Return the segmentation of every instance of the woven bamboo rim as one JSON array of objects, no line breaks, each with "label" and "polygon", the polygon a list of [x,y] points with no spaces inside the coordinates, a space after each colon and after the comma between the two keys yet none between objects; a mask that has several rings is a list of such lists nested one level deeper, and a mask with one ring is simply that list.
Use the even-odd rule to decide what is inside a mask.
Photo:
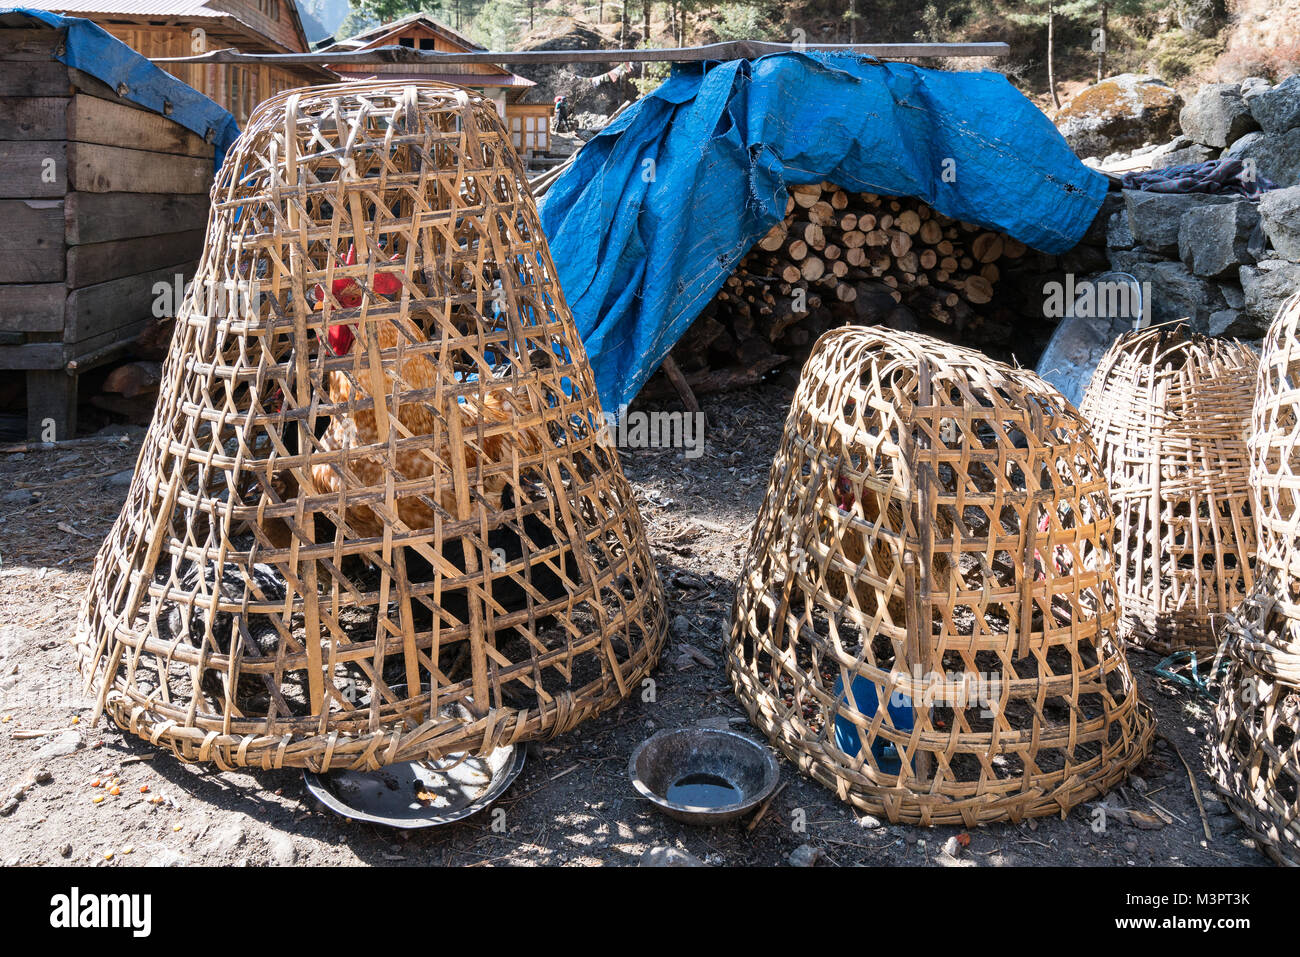
[{"label": "woven bamboo rim", "polygon": [[1208,338],[1180,326],[1131,332],[1118,339],[1100,361],[1079,408],[1091,427],[1114,500],[1116,573],[1122,611],[1120,634],[1156,651],[1215,650],[1224,615],[1238,604],[1253,586],[1252,562],[1256,544],[1247,445],[1258,364],[1254,351],[1240,342]]},{"label": "woven bamboo rim", "polygon": [[1284,303],[1270,328],[1261,353],[1249,448],[1252,463],[1251,480],[1256,500],[1259,535],[1257,567],[1266,566],[1286,571],[1292,578],[1300,578],[1300,291]]},{"label": "woven bamboo rim", "polygon": [[[1149,752],[1154,727],[1114,632],[1116,620],[1109,493],[1085,425],[1060,394],[1034,375],[924,336],[873,327],[839,329],[823,335],[803,370],[740,578],[728,656],[728,674],[750,717],[799,768],[863,811],[908,823],[955,826],[1062,813],[1114,786]],[[855,708],[840,688],[884,702],[890,706]],[[992,694],[970,694],[982,673]]]},{"label": "woven bamboo rim", "polygon": [[1282,573],[1267,572],[1252,594],[1228,620],[1223,651],[1230,658],[1213,719],[1208,771],[1220,792],[1261,850],[1277,863],[1300,866],[1300,622],[1295,601],[1300,585]]},{"label": "woven bamboo rim", "polygon": [[76,642],[86,683],[117,725],[185,759],[232,767],[367,768],[561,734],[627,697],[656,662],[666,634],[662,592],[634,500],[607,435],[595,387],[516,155],[492,103],[443,84],[367,82],[289,91],[262,104],[232,149],[214,185],[205,252],[165,364],[159,402],[124,509],[97,557]]}]

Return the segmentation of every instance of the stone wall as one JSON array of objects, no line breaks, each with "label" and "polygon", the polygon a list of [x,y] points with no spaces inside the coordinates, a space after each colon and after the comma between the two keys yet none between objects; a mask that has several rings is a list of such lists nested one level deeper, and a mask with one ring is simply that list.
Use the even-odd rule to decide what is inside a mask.
[{"label": "stone wall", "polygon": [[1205,194],[1166,194],[1128,190],[1108,195],[1105,207],[1107,252],[1111,266],[1149,284],[1152,321],[1159,323],[1187,317],[1197,332],[1251,339],[1262,337],[1282,302],[1300,287],[1300,186],[1265,193],[1261,199]]}]

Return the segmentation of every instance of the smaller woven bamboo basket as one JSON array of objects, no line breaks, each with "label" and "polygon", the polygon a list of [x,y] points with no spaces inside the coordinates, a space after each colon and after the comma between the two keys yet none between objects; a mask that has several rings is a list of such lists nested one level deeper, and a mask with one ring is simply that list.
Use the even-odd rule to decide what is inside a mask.
[{"label": "smaller woven bamboo basket", "polygon": [[1256,542],[1247,447],[1258,362],[1254,352],[1243,343],[1197,335],[1182,326],[1141,330],[1121,336],[1100,360],[1079,410],[1091,426],[1114,501],[1116,573],[1122,611],[1120,634],[1155,651],[1215,650],[1225,614],[1238,605],[1253,585],[1252,563]]},{"label": "smaller woven bamboo basket", "polygon": [[1255,497],[1259,540],[1256,567],[1276,568],[1300,580],[1300,295],[1299,291],[1283,305],[1269,330],[1261,353],[1249,446],[1251,462],[1251,486]]},{"label": "smaller woven bamboo basket", "polygon": [[844,328],[823,335],[803,370],[740,578],[728,655],[728,674],[752,721],[802,770],[857,807],[895,822],[958,826],[1066,812],[1119,782],[1148,753],[1154,729],[1117,638],[1110,496],[1085,424],[1059,393],[1033,374],[924,336],[877,328]]},{"label": "smaller woven bamboo basket", "polygon": [[631,695],[656,661],[667,631],[661,588],[633,496],[609,439],[589,365],[563,295],[521,164],[491,101],[445,84],[361,82],[286,92],[260,105],[217,175],[203,259],[177,321],[154,415],[124,508],[97,557],[75,641],[87,686],[117,725],[185,759],[234,766],[368,769],[559,735]]},{"label": "smaller woven bamboo basket", "polygon": [[1300,296],[1298,292],[1284,304],[1270,329],[1261,354],[1250,439],[1251,482],[1259,533],[1255,589],[1229,618],[1223,652],[1230,660],[1214,716],[1209,767],[1213,779],[1262,851],[1277,862],[1300,866],[1300,508],[1300,340]]},{"label": "smaller woven bamboo basket", "polygon": [[1276,862],[1300,867],[1300,582],[1279,571],[1265,571],[1251,596],[1229,617],[1224,647],[1229,662],[1214,715],[1209,763],[1210,776],[1262,851]]}]

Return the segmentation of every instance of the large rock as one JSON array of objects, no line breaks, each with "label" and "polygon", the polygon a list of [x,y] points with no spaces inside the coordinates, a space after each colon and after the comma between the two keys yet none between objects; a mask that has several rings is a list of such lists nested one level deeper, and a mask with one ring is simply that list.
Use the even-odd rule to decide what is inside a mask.
[{"label": "large rock", "polygon": [[1252,200],[1241,198],[1232,202],[1201,205],[1186,212],[1180,220],[1179,237],[1179,254],[1182,261],[1196,275],[1209,278],[1218,278],[1233,275],[1240,266],[1255,263],[1249,247],[1251,236],[1260,219],[1260,214]]},{"label": "large rock", "polygon": [[1149,251],[1172,257],[1178,254],[1180,220],[1186,212],[1203,205],[1232,202],[1232,197],[1205,193],[1191,194],[1157,193],[1135,190],[1124,190],[1129,226],[1136,240]]},{"label": "large rock", "polygon": [[1300,290],[1300,265],[1283,260],[1262,260],[1255,266],[1242,267],[1240,275],[1244,296],[1243,317],[1252,321],[1255,336],[1263,336],[1281,306],[1291,295]]},{"label": "large rock", "polygon": [[1270,89],[1272,85],[1265,77],[1253,76],[1244,79],[1240,82],[1239,87],[1240,92],[1245,100],[1249,101],[1255,96]]},{"label": "large rock", "polygon": [[1167,167],[1198,164],[1218,158],[1219,150],[1195,143],[1188,147],[1176,150],[1164,151],[1152,158],[1152,168],[1163,168]]},{"label": "large rock", "polygon": [[1157,254],[1148,251],[1140,246],[1133,248],[1114,248],[1109,251],[1109,260],[1112,269],[1120,272],[1133,273],[1135,265],[1166,261]]},{"label": "large rock", "polygon": [[1220,83],[1203,86],[1187,101],[1180,114],[1180,123],[1183,133],[1198,143],[1220,148],[1226,147],[1246,133],[1258,128],[1258,124],[1242,96],[1240,84]]},{"label": "large rock", "polygon": [[1180,262],[1163,261],[1154,263],[1137,263],[1128,271],[1144,285],[1144,294],[1150,303],[1149,312],[1155,324],[1188,319],[1194,331],[1203,332],[1208,326],[1211,315],[1228,307],[1218,283],[1194,275]]},{"label": "large rock", "polygon": [[1081,157],[1102,157],[1122,149],[1132,149],[1148,143],[1167,141],[1178,132],[1178,116],[1183,103],[1176,91],[1155,77],[1133,74],[1121,74],[1104,80],[1081,91],[1056,113],[1054,122],[1073,150]]},{"label": "large rock", "polygon": [[1126,209],[1122,209],[1112,214],[1108,222],[1107,233],[1107,246],[1111,249],[1131,249],[1138,244],[1129,226]]},{"label": "large rock", "polygon": [[1261,132],[1248,134],[1237,141],[1223,153],[1225,157],[1239,158],[1243,161],[1254,160],[1256,173],[1278,186],[1285,187],[1300,185],[1300,126],[1283,133],[1273,133]]},{"label": "large rock", "polygon": [[1279,257],[1294,262],[1300,262],[1300,186],[1271,191],[1264,194],[1259,203],[1259,209],[1264,231]]},{"label": "large rock", "polygon": [[1249,109],[1265,133],[1278,134],[1300,127],[1300,75],[1293,75],[1269,90],[1258,92],[1249,100]]}]

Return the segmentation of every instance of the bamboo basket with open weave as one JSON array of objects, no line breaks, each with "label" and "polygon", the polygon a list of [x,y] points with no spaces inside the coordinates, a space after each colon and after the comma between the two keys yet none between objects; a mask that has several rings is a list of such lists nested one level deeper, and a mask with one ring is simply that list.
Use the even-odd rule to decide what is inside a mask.
[{"label": "bamboo basket with open weave", "polygon": [[1100,361],[1079,408],[1092,429],[1115,505],[1116,576],[1122,611],[1120,634],[1155,651],[1191,650],[1214,652],[1225,615],[1244,599],[1253,585],[1252,563],[1256,545],[1247,447],[1258,362],[1255,353],[1241,342],[1205,337],[1180,325],[1135,331],[1119,337]]},{"label": "bamboo basket with open weave", "polygon": [[176,323],[157,406],[123,511],[97,557],[76,642],[85,680],[116,724],[187,759],[237,766],[365,769],[560,734],[628,696],[656,661],[665,637],[664,599],[633,498],[608,437],[593,379],[560,286],[518,158],[491,102],[458,88],[436,83],[361,82],[291,91],[261,104],[217,175],[203,261]]},{"label": "bamboo basket with open weave", "polygon": [[1298,292],[1284,304],[1267,335],[1260,358],[1250,440],[1251,484],[1259,531],[1256,588],[1228,620],[1223,652],[1229,661],[1214,716],[1208,769],[1217,786],[1262,851],[1277,862],[1300,866],[1300,550],[1300,356],[1300,296]]},{"label": "bamboo basket with open weave", "polygon": [[1110,541],[1112,514],[1107,487],[1085,425],[1061,395],[1033,374],[924,336],[875,327],[839,329],[823,335],[803,370],[740,578],[728,656],[728,673],[749,716],[800,769],[864,811],[908,824],[963,825],[1065,812],[1120,781],[1149,751],[1154,727],[1118,641]]},{"label": "bamboo basket with open weave", "polygon": [[1253,593],[1229,616],[1223,650],[1228,660],[1212,722],[1208,768],[1212,779],[1259,848],[1276,862],[1300,867],[1300,581],[1270,568],[1262,573]]}]

